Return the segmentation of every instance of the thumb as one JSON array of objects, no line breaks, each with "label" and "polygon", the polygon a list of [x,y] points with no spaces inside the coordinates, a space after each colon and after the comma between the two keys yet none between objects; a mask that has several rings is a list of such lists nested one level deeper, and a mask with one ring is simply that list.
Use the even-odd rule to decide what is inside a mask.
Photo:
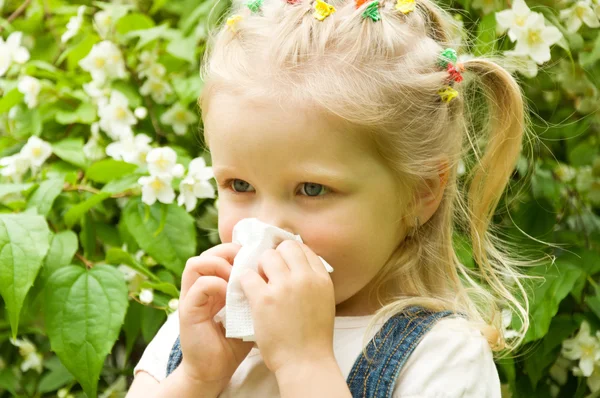
[{"label": "thumb", "polygon": [[254,306],[254,302],[258,296],[260,292],[264,290],[267,286],[267,284],[261,276],[255,271],[251,269],[246,269],[241,272],[239,279],[239,282],[241,287],[244,294],[248,300],[252,309]]}]

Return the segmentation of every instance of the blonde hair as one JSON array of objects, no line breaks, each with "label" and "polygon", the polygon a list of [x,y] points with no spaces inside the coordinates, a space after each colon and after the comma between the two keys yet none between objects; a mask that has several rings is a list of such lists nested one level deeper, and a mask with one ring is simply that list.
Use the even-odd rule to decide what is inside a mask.
[{"label": "blonde hair", "polygon": [[[416,0],[416,10],[406,15],[396,11],[391,0],[379,1],[381,18],[378,22],[361,17],[366,5],[358,8],[350,1],[330,1],[337,10],[323,21],[316,20],[312,0],[299,0],[294,5],[281,0],[265,0],[258,12],[252,12],[244,5],[234,6],[232,14],[241,15],[219,29],[211,39],[202,72],[206,84],[199,102],[205,113],[212,95],[220,91],[249,96],[267,95],[283,103],[312,104],[335,115],[360,131],[370,135],[382,159],[393,171],[403,192],[411,192],[426,179],[438,178],[442,163],[449,177],[441,203],[432,218],[401,243],[383,267],[375,282],[372,294],[381,306],[370,326],[412,305],[421,305],[434,310],[448,309],[466,314],[469,320],[479,327],[494,351],[507,353],[517,347],[529,326],[528,315],[529,305],[517,266],[528,263],[512,259],[501,239],[491,233],[491,219],[519,157],[527,120],[523,97],[519,86],[511,74],[491,59],[478,58],[464,61],[464,81],[454,86],[460,96],[448,103],[439,100],[438,90],[444,86],[449,73],[438,65],[439,53],[447,47],[458,47],[459,29],[450,15],[429,0]],[[510,341],[504,339],[498,307],[509,307],[521,320],[520,337]],[[458,260],[453,237],[457,231],[468,237],[476,267],[467,267]],[[474,163],[463,183],[457,172],[458,163],[470,153]],[[406,198],[407,218],[412,225],[411,209],[416,204]],[[401,291],[402,295],[385,296],[388,291]]]}]

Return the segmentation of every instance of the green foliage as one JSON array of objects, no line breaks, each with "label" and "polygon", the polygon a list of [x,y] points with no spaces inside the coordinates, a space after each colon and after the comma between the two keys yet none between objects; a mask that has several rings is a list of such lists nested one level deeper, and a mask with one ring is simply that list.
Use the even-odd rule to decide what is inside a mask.
[{"label": "green foliage", "polygon": [[[193,159],[211,159],[200,147],[196,102],[204,84],[198,72],[210,30],[220,21],[230,2],[213,0],[152,1],[87,3],[78,21],[79,3],[69,0],[36,0],[0,2],[1,49],[9,35],[22,32],[21,46],[31,55],[23,64],[11,56],[9,68],[0,72],[0,158],[8,164],[0,166],[0,346],[0,396],[116,396],[124,392],[137,360],[169,314],[179,293],[181,275],[187,259],[218,243],[216,202],[196,196],[188,206],[178,167],[189,168]],[[517,56],[506,53],[516,46],[502,31],[496,13],[508,7],[505,3],[476,0],[443,0],[473,39],[458,51],[458,63],[474,56],[505,54],[503,65],[516,75],[528,100],[532,124],[522,157],[494,220],[502,235],[521,254],[537,259],[547,256],[547,264],[523,268],[524,273],[538,278],[526,282],[530,306],[530,327],[514,357],[497,361],[503,386],[515,397],[584,397],[598,387],[589,381],[600,376],[585,377],[572,373],[579,360],[564,358],[563,343],[588,324],[593,334],[600,329],[600,66],[600,29],[584,25],[574,30],[560,13],[572,7],[576,2],[528,2],[533,11],[543,13],[546,26],[556,26],[563,37],[551,47],[551,61],[541,64],[532,61],[533,51]],[[477,269],[467,237],[456,233],[454,241],[459,260],[469,269]],[[158,161],[149,161],[147,154],[158,148],[173,150]],[[142,288],[152,291],[152,301],[139,299]],[[521,322],[515,317],[504,327],[518,329]],[[590,9],[600,14],[600,2],[592,0]],[[72,36],[61,40],[69,22]],[[37,80],[28,86],[22,81],[26,76]]]}]

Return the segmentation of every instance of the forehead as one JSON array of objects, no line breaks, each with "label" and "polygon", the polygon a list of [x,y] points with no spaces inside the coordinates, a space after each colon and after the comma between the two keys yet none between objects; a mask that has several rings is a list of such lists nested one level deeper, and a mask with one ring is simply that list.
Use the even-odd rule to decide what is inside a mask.
[{"label": "forehead", "polygon": [[351,130],[342,122],[313,106],[293,104],[282,104],[264,98],[252,100],[243,97],[217,93],[211,100],[210,107],[204,115],[204,123],[206,139],[209,146],[214,166],[221,165],[227,166],[232,165],[243,168],[262,164],[268,167],[322,168],[359,175],[366,175],[374,170],[368,165],[378,161],[377,157],[366,133]]}]

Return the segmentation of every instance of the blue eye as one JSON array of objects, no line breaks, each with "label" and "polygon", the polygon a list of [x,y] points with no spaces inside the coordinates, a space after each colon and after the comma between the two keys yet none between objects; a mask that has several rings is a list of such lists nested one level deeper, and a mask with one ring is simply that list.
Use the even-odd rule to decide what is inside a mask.
[{"label": "blue eye", "polygon": [[[307,196],[312,197],[323,196],[318,194],[326,188],[323,185],[314,183],[303,183],[304,189],[307,194]],[[311,193],[311,192],[315,194],[311,194]]]},{"label": "blue eye", "polygon": [[[304,183],[301,185],[305,188],[303,190],[301,187],[300,191],[304,191],[304,196],[311,199],[323,199],[327,196],[326,193],[330,190],[322,184],[310,183]],[[255,190],[247,191],[247,189],[252,186],[247,182],[243,180],[239,179],[228,179],[223,184],[219,184],[222,188],[231,190],[234,194],[239,194],[249,193]]]}]

